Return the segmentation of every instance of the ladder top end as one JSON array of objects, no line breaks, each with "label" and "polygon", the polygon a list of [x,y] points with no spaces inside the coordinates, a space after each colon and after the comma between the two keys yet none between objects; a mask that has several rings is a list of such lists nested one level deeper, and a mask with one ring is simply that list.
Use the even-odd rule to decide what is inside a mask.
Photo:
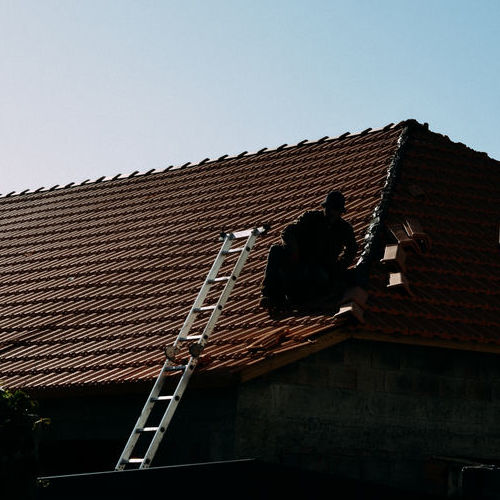
[{"label": "ladder top end", "polygon": [[263,225],[258,227],[254,229],[254,233],[258,235],[259,234],[264,234],[270,230],[271,229],[271,225],[269,224],[263,224]]},{"label": "ladder top end", "polygon": [[256,235],[254,236],[260,235],[266,233],[271,227],[268,223],[253,229],[231,232],[227,232],[221,231],[219,240],[223,240],[226,238],[233,239],[237,239],[247,237],[251,235]]}]

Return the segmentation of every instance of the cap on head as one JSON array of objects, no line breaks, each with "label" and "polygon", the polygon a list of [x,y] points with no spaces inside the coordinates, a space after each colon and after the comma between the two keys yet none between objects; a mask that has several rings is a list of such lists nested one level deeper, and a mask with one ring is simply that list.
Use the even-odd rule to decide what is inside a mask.
[{"label": "cap on head", "polygon": [[345,205],[345,199],[343,195],[340,191],[331,191],[327,196],[322,204],[324,208],[328,207],[334,209],[339,210],[342,212],[346,212]]}]

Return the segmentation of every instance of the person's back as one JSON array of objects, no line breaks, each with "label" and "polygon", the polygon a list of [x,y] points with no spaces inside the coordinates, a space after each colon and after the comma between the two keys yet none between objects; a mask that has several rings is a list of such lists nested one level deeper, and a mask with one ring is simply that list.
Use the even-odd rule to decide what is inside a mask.
[{"label": "person's back", "polygon": [[[292,224],[285,229],[284,235],[289,235],[289,245],[283,245],[279,248],[272,247],[269,254],[264,283],[262,305],[266,307],[271,301],[265,299],[271,291],[279,291],[278,295],[285,299],[276,301],[280,304],[314,306],[325,301],[334,304],[348,282],[353,281],[346,274],[347,269],[353,261],[357,251],[357,247],[352,226],[340,216],[345,210],[343,194],[333,190],[322,205],[325,211],[317,210],[307,211]],[[294,249],[294,265],[290,267],[290,252],[291,244]]]},{"label": "person's back", "polygon": [[328,248],[326,244],[327,226],[326,220],[322,211],[315,210],[306,212],[298,218],[296,223],[297,227],[297,234],[298,246],[300,250],[301,258],[306,262],[324,262],[327,257]]}]

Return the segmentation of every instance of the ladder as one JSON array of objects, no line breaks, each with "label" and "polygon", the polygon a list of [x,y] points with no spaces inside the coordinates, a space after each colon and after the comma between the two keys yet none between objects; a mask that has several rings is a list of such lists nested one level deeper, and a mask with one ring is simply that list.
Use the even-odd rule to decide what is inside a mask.
[{"label": "ladder", "polygon": [[[268,227],[259,227],[248,230],[221,234],[222,245],[208,274],[173,344],[165,349],[166,359],[119,459],[115,467],[116,471],[123,470],[128,466],[141,469],[149,468],[164,435],[198,362],[199,357],[211,334],[239,275],[258,236],[267,231]],[[189,335],[190,330],[198,315],[208,311],[212,312],[201,335]],[[181,376],[172,395],[162,395],[162,389],[167,377],[172,372],[180,372]],[[152,436],[150,443],[144,456],[140,458],[132,458],[132,454],[141,435]],[[227,282],[215,304],[204,306],[204,302],[212,285],[223,282]],[[230,274],[218,277],[219,272],[227,256],[239,252],[238,258]],[[159,424],[154,426],[148,426],[148,420],[156,404],[166,405],[163,415]],[[194,342],[188,347],[189,359],[186,364],[176,364],[176,358],[181,350],[182,342]],[[246,238],[245,245],[235,248],[231,248],[234,242]]]}]

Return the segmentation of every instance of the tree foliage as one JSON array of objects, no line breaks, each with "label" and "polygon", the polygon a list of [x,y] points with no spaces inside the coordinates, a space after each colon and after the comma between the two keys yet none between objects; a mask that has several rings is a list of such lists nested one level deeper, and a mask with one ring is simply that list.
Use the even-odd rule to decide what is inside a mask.
[{"label": "tree foliage", "polygon": [[43,422],[37,415],[38,405],[25,393],[19,390],[11,391],[0,387],[0,480],[3,490],[16,496],[12,498],[27,499],[34,498],[37,467],[37,443],[36,434],[39,424]]}]

